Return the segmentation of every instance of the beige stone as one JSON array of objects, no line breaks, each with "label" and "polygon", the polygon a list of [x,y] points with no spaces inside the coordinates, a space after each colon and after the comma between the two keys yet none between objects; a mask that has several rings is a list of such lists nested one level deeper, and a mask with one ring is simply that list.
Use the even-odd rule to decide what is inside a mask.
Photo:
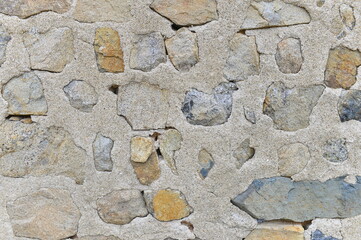
[{"label": "beige stone", "polygon": [[275,57],[279,69],[282,73],[291,74],[295,74],[299,72],[302,66],[303,62],[303,57],[301,47],[301,43],[300,39],[292,38],[286,38],[279,42],[277,46],[277,51]]},{"label": "beige stone", "polygon": [[131,143],[131,160],[134,162],[140,163],[144,163],[148,160],[150,156],[155,150],[154,145],[154,141],[152,138],[148,137],[143,137],[137,136],[132,138]]},{"label": "beige stone", "polygon": [[353,30],[356,24],[356,20],[354,15],[354,11],[353,7],[350,6],[346,4],[341,4],[339,9],[341,18],[342,18],[342,21],[344,24],[348,29],[349,30]]},{"label": "beige stone", "polygon": [[178,130],[174,129],[169,129],[171,130],[167,130],[164,134],[160,135],[159,140],[160,143],[159,146],[160,151],[168,166],[172,171],[174,174],[178,174],[175,162],[174,157],[175,152],[179,150],[181,147],[182,139],[183,141],[182,136]]},{"label": "beige stone", "polygon": [[305,168],[307,164],[310,159],[310,155],[309,150],[307,146],[301,143],[293,143],[291,144],[285,145],[278,149],[277,154],[278,152],[278,170],[281,176],[288,176],[290,177],[300,172]]},{"label": "beige stone", "polygon": [[158,156],[156,152],[153,152],[150,156],[146,162],[142,163],[131,161],[131,163],[134,169],[134,171],[140,183],[144,185],[149,185],[160,177],[161,171],[159,164]]},{"label": "beige stone", "polygon": [[304,240],[304,235],[303,237],[304,230],[301,224],[286,223],[280,222],[268,222],[270,223],[265,223],[258,225],[256,229],[251,232],[245,239],[246,240]]},{"label": "beige stone", "polygon": [[91,236],[85,236],[77,238],[74,239],[81,240],[121,240],[121,239],[115,236],[109,236],[97,235],[93,235]]}]

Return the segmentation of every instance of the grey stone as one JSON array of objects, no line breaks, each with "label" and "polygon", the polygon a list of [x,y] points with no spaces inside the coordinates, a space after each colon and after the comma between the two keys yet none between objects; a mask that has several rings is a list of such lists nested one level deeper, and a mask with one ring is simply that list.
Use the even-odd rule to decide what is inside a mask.
[{"label": "grey stone", "polygon": [[247,190],[240,194],[232,200],[232,203],[255,218],[265,220],[290,220],[296,222],[302,222],[312,220],[316,218],[350,218],[361,214],[361,202],[358,200],[361,193],[361,177],[357,177],[357,181],[354,185],[344,181],[345,177],[341,177],[325,181],[327,182],[311,181],[305,181],[293,182],[290,178],[280,177],[274,177],[254,180]]},{"label": "grey stone", "polygon": [[340,239],[329,236],[325,236],[320,230],[317,230],[313,232],[311,238],[311,240],[340,240]]},{"label": "grey stone", "polygon": [[328,140],[324,146],[324,150],[323,157],[327,159],[328,161],[337,163],[342,162],[348,159],[348,151],[346,145],[346,139],[339,138],[341,139],[332,139]]},{"label": "grey stone", "polygon": [[92,111],[93,107],[97,104],[98,100],[98,95],[93,86],[86,82],[81,80],[73,80],[67,85],[63,89],[66,95],[69,100],[71,106],[83,112],[87,112],[88,113]]},{"label": "grey stone", "polygon": [[111,157],[111,153],[114,143],[115,142],[111,139],[102,135],[102,134],[98,133],[93,143],[93,150],[95,169],[98,171],[112,171],[113,167],[113,162]]},{"label": "grey stone", "polygon": [[257,117],[254,111],[249,110],[248,108],[244,108],[244,115],[247,121],[248,121],[253,124],[256,124],[257,122]]},{"label": "grey stone", "polygon": [[349,121],[350,120],[354,120],[361,121],[361,90],[350,90],[348,91],[343,91],[340,98],[338,102],[338,111],[341,122]]},{"label": "grey stone", "polygon": [[130,54],[130,68],[143,71],[148,72],[155,68],[161,63],[165,63],[167,60],[164,41],[163,36],[158,32],[154,32],[146,34],[138,35],[136,37],[137,39],[132,48]]},{"label": "grey stone", "polygon": [[198,157],[198,161],[201,168],[199,171],[199,174],[202,179],[204,179],[208,176],[209,172],[213,167],[215,163],[213,158],[212,156],[207,150],[203,149],[199,151]]},{"label": "grey stone", "polygon": [[272,84],[271,84],[267,90],[263,106],[263,113],[273,119],[274,124],[277,129],[288,131],[294,131],[305,128],[309,126],[309,118],[312,112],[323,92],[325,87],[321,85],[314,85],[303,87],[287,88],[283,82],[277,82]]},{"label": "grey stone", "polygon": [[310,154],[309,150],[307,146],[301,143],[292,143],[283,146],[277,150],[278,156],[278,172],[279,172],[281,176],[286,176],[290,177],[300,172],[305,168],[308,163],[310,159]]},{"label": "grey stone", "polygon": [[232,111],[232,106],[233,102],[232,93],[238,89],[235,83],[222,83],[213,89],[213,93],[211,94],[206,93],[193,89],[187,92],[182,106],[182,111],[187,121],[191,124],[195,125],[212,126],[219,125],[223,124],[228,121]]},{"label": "grey stone", "polygon": [[303,62],[303,57],[301,47],[301,43],[300,39],[292,38],[286,38],[279,42],[277,47],[277,51],[275,57],[279,70],[283,73],[290,74],[290,73],[294,74],[299,72],[302,66]]},{"label": "grey stone", "polygon": [[6,60],[6,50],[8,42],[11,40],[11,36],[7,33],[6,29],[1,25],[0,26],[0,67]]},{"label": "grey stone", "polygon": [[353,7],[346,4],[341,4],[339,9],[341,18],[343,23],[347,28],[349,30],[353,30],[356,24],[356,20],[354,15],[354,11]]},{"label": "grey stone", "polygon": [[174,157],[175,152],[179,150],[181,147],[182,139],[183,141],[182,136],[178,130],[174,129],[169,129],[171,130],[168,130],[163,134],[159,136],[159,147],[160,151],[168,166],[172,171],[174,174],[178,174],[175,162]]},{"label": "grey stone", "polygon": [[247,161],[253,157],[255,153],[255,149],[252,147],[250,147],[250,139],[248,138],[244,140],[236,150],[234,150],[233,155],[237,160],[237,168],[240,169],[246,161]]}]

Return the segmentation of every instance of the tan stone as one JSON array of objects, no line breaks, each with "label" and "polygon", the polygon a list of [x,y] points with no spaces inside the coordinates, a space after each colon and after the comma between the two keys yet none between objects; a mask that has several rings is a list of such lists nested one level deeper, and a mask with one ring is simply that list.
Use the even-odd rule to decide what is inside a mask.
[{"label": "tan stone", "polygon": [[159,137],[160,146],[159,147],[160,151],[168,166],[172,171],[174,174],[178,174],[174,158],[174,154],[176,150],[177,152],[181,147],[182,139],[183,141],[182,136],[178,130],[174,129],[169,129],[171,130],[168,130],[163,134]]},{"label": "tan stone", "polygon": [[284,223],[280,222],[281,223],[275,222],[271,222],[269,223],[265,223],[261,224],[246,237],[245,240],[304,240],[304,230],[301,224]]},{"label": "tan stone", "polygon": [[152,138],[148,137],[143,137],[137,136],[132,138],[131,143],[131,160],[134,162],[140,163],[144,163],[147,161],[154,150],[154,141]]},{"label": "tan stone", "polygon": [[131,163],[134,169],[136,175],[140,183],[144,185],[149,185],[160,177],[161,171],[159,167],[159,163],[158,156],[156,152],[153,152],[150,156],[146,162],[142,163],[131,161]]},{"label": "tan stone", "polygon": [[281,176],[288,176],[290,177],[300,172],[305,168],[307,164],[310,159],[310,155],[309,150],[307,146],[301,143],[293,143],[284,146],[278,149],[278,170]]},{"label": "tan stone", "polygon": [[94,46],[99,71],[104,72],[114,72],[112,73],[124,72],[124,67],[123,52],[121,48],[120,42],[120,38],[118,32],[111,28],[98,28],[96,31]]}]

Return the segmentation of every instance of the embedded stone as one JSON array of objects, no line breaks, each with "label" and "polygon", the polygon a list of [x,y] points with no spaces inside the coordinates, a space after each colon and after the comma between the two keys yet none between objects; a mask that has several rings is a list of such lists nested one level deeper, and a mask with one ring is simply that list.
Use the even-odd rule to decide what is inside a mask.
[{"label": "embedded stone", "polygon": [[97,200],[97,210],[100,217],[104,222],[113,224],[122,225],[129,223],[135,218],[140,217],[144,217],[148,215],[148,212],[142,194],[139,190],[117,190],[119,191],[114,191],[102,197]]},{"label": "embedded stone", "polygon": [[149,72],[160,64],[166,62],[167,60],[165,46],[163,36],[158,32],[152,32],[152,33],[137,35],[136,40],[133,44],[130,54],[130,68],[137,70],[140,70],[145,72]]},{"label": "embedded stone", "polygon": [[338,139],[329,139],[324,146],[324,150],[323,157],[327,159],[327,160],[331,162],[338,163],[345,161],[348,159],[348,151],[346,145],[346,139],[340,138]]},{"label": "embedded stone", "polygon": [[159,163],[158,156],[156,152],[153,152],[147,160],[147,161],[143,163],[131,161],[134,171],[140,183],[144,185],[149,185],[155,181],[155,180],[159,179],[161,172],[159,165]]},{"label": "embedded stone", "polygon": [[187,121],[191,124],[195,125],[212,126],[224,124],[228,119],[231,115],[233,102],[232,93],[238,89],[235,83],[220,83],[217,87],[213,89],[213,93],[211,94],[206,93],[193,89],[187,92],[181,109]]},{"label": "embedded stone", "polygon": [[255,149],[254,148],[250,146],[250,139],[248,138],[242,142],[236,150],[234,150],[233,155],[237,160],[237,168],[240,169],[243,165],[246,162],[253,157],[255,153]]},{"label": "embedded stone", "polygon": [[160,151],[168,166],[172,171],[174,174],[178,174],[175,162],[174,157],[175,152],[179,150],[181,147],[182,139],[183,141],[182,136],[179,131],[175,129],[172,129],[168,130],[163,134],[159,136],[159,147]]},{"label": "embedded stone", "polygon": [[37,75],[33,72],[28,72],[18,77],[15,77],[8,81],[3,87],[2,93],[3,97],[8,103],[8,113],[11,115],[46,115],[48,108],[46,99],[44,95],[43,86],[41,81]]},{"label": "embedded stone", "polygon": [[278,172],[279,172],[281,176],[290,177],[300,172],[305,168],[308,163],[310,159],[310,154],[309,150],[307,146],[301,143],[293,143],[284,146],[278,149],[277,154],[278,152]]},{"label": "embedded stone", "polygon": [[124,72],[124,67],[123,52],[120,43],[120,39],[119,35],[117,31],[111,28],[97,28],[96,32],[94,44],[94,48],[95,52],[99,71],[104,72],[110,72],[115,73]]},{"label": "embedded stone", "polygon": [[267,222],[259,224],[245,239],[246,240],[304,240],[304,229],[301,224],[297,223],[277,222]]},{"label": "embedded stone", "polygon": [[182,28],[177,31],[175,36],[165,40],[166,49],[170,59],[175,68],[180,71],[189,71],[191,67],[193,67],[199,60],[199,53],[197,41],[197,35],[186,28]]},{"label": "embedded stone", "polygon": [[247,11],[246,18],[241,27],[241,30],[273,27],[286,26],[301,24],[306,24],[311,22],[311,18],[308,12],[303,8],[292,4],[286,3],[281,0],[253,0],[250,5]]},{"label": "embedded stone", "polygon": [[361,90],[348,90],[350,91],[346,91],[342,92],[341,96],[338,102],[338,111],[341,122],[343,122],[353,120],[361,121]]},{"label": "embedded stone", "polygon": [[279,69],[282,73],[289,74],[294,74],[299,72],[302,66],[303,62],[303,57],[301,47],[301,43],[300,39],[292,38],[286,38],[279,42],[277,46],[277,51],[275,57]]},{"label": "embedded stone", "polygon": [[339,9],[341,18],[343,23],[347,28],[349,30],[353,30],[356,24],[356,20],[354,15],[354,11],[353,7],[346,4],[341,4]]},{"label": "embedded stone", "polygon": [[204,24],[214,20],[218,19],[217,6],[216,0],[154,0],[150,7],[155,11],[161,15],[167,18],[177,25],[183,26],[198,25]]},{"label": "embedded stone", "polygon": [[207,150],[203,149],[199,151],[198,157],[198,161],[201,168],[199,171],[199,174],[202,179],[204,179],[208,176],[209,172],[213,167],[215,163],[213,158],[212,156]]},{"label": "embedded stone", "polygon": [[340,240],[340,239],[329,236],[325,236],[320,230],[317,230],[313,232],[312,231],[311,240]]},{"label": "embedded stone", "polygon": [[0,26],[0,67],[6,60],[6,51],[8,42],[11,40],[11,36],[7,33],[6,29],[1,25]]},{"label": "embedded stone", "polygon": [[121,239],[115,236],[108,236],[98,235],[95,235],[91,236],[85,236],[76,238],[74,239],[81,240],[121,240]]},{"label": "embedded stone", "polygon": [[244,115],[247,121],[248,121],[253,124],[256,124],[257,120],[257,117],[255,112],[248,109],[249,108],[244,108]]},{"label": "embedded stone", "polygon": [[16,237],[21,237],[41,239],[63,239],[74,236],[77,232],[78,228],[78,223],[81,215],[70,194],[67,190],[48,188],[44,188],[30,194],[19,198],[12,202],[8,202],[6,208],[10,218],[13,232]]},{"label": "embedded stone", "polygon": [[113,148],[114,142],[113,140],[109,138],[102,135],[102,134],[98,133],[93,143],[93,149],[94,161],[95,169],[98,171],[112,171],[113,167],[113,162],[111,156],[111,152]]},{"label": "embedded stone", "polygon": [[236,33],[233,37],[229,43],[229,47],[230,51],[225,65],[223,74],[226,79],[230,81],[240,81],[247,80],[248,77],[255,75],[259,75],[260,71],[260,61],[259,54],[257,50],[256,40],[255,36],[247,36],[241,33]]},{"label": "embedded stone", "polygon": [[88,112],[86,113],[92,112],[93,107],[97,104],[98,100],[98,95],[93,86],[86,82],[81,80],[73,80],[67,85],[63,89],[69,101],[71,106],[83,112]]},{"label": "embedded stone", "polygon": [[134,162],[140,163],[144,163],[148,160],[150,156],[155,150],[154,145],[154,141],[152,138],[148,137],[143,137],[137,136],[132,138],[131,143],[131,160]]},{"label": "embedded stone", "polygon": [[271,84],[267,90],[265,99],[263,105],[263,113],[272,119],[276,128],[281,130],[290,131],[294,131],[305,128],[309,126],[309,118],[312,112],[323,92],[325,87],[321,85],[314,85],[303,87],[287,88],[283,82],[277,82]]}]

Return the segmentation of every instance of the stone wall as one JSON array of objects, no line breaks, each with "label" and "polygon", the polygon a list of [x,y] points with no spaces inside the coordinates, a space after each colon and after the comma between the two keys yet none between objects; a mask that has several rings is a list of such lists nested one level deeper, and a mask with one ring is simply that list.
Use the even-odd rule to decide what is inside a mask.
[{"label": "stone wall", "polygon": [[0,0],[0,240],[40,239],[119,240],[212,239],[279,240],[361,240],[361,122],[361,83],[359,69],[361,62],[361,2],[348,0],[36,0]]}]

